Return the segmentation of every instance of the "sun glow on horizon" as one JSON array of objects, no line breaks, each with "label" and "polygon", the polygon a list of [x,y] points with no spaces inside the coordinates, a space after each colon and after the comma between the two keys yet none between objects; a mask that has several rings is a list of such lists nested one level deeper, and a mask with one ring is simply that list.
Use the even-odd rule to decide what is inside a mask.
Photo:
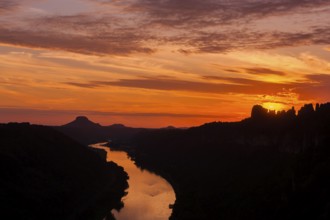
[{"label": "sun glow on horizon", "polygon": [[[209,121],[238,121],[248,117],[252,106],[259,103],[271,111],[289,110],[294,105],[296,109],[307,103],[323,103],[330,100],[330,54],[329,25],[326,21],[330,19],[329,12],[330,2],[320,1],[314,3],[293,1],[280,1],[277,8],[260,0],[250,2],[217,0],[216,3],[224,7],[215,7],[215,1],[195,1],[189,0],[179,4],[180,0],[162,1],[120,1],[54,0],[44,1],[36,0],[22,1],[5,0],[0,9],[0,122],[19,121],[30,121],[34,123],[51,124],[65,123],[78,113],[84,113],[104,124],[123,123],[130,126],[161,127],[172,125],[180,127],[194,126]],[[235,10],[240,16],[231,16]]]},{"label": "sun glow on horizon", "polygon": [[263,107],[271,111],[279,112],[280,111],[285,110],[286,106],[285,105],[281,103],[271,102],[266,102],[262,104]]}]

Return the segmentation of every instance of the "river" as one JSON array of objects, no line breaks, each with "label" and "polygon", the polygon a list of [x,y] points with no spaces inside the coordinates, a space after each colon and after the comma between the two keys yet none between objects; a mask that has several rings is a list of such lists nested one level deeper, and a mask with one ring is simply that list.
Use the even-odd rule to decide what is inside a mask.
[{"label": "river", "polygon": [[168,206],[175,203],[175,194],[171,185],[163,178],[146,170],[142,170],[136,166],[132,160],[128,156],[126,152],[120,151],[112,151],[107,147],[103,146],[104,142],[98,144],[91,145],[92,147],[105,150],[107,153],[107,161],[112,161],[123,167],[129,176],[128,185],[129,183],[128,194],[123,198],[124,206],[119,212],[113,210],[112,212],[117,220],[167,220],[171,214],[172,210]]}]

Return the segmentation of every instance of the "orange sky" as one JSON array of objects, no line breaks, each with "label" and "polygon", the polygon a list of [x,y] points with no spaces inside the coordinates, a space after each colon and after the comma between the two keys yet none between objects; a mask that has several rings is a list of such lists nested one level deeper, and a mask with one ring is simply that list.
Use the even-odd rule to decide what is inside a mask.
[{"label": "orange sky", "polygon": [[330,1],[318,0],[313,1],[283,0],[239,0],[235,1],[215,0],[166,0],[162,1],[150,0],[49,0],[1,0],[0,5],[0,122],[19,121],[29,121],[33,123],[57,125],[66,123],[78,115],[87,115],[90,119],[105,125],[120,123],[136,127],[162,127],[170,125],[182,127],[197,125],[212,121],[237,121],[249,116],[251,107],[255,104],[263,104],[266,108],[285,109],[307,103],[326,102],[330,100],[330,7]]}]

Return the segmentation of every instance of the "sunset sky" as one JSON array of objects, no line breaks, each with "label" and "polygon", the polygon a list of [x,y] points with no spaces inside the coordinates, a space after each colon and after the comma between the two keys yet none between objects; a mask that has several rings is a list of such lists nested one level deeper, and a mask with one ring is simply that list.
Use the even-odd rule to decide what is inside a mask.
[{"label": "sunset sky", "polygon": [[268,108],[279,110],[294,107],[299,108],[303,103],[330,102],[330,0],[0,0],[0,122],[19,121],[28,121],[39,124],[56,125],[67,123],[78,115],[85,115],[94,121],[106,126],[117,122],[136,127],[161,127],[171,125],[182,127],[198,125],[212,121],[237,121],[249,116],[251,107],[255,104],[261,104]]}]

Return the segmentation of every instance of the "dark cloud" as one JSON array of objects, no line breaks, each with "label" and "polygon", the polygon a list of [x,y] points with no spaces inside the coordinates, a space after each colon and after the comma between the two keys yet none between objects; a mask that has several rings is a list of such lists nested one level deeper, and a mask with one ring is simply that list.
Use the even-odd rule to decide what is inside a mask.
[{"label": "dark cloud", "polygon": [[[264,49],[271,49],[275,48],[317,44],[330,44],[330,27],[320,23],[315,26],[303,31],[292,32],[270,31],[257,31],[253,27],[253,21],[270,16],[286,14],[290,15],[302,12],[306,13],[312,9],[330,5],[330,0],[237,0],[233,1],[223,0],[130,0],[123,1],[112,0],[99,0],[94,2],[112,7],[110,11],[116,10],[116,13],[108,13],[105,6],[103,11],[98,14],[88,13],[65,16],[60,15],[46,16],[40,16],[33,19],[25,19],[26,26],[10,25],[16,21],[7,21],[0,24],[0,42],[3,43],[22,46],[63,50],[79,53],[105,55],[127,55],[137,53],[153,53],[160,44],[171,44],[177,46],[179,52],[184,54],[197,53],[224,53],[237,50]],[[19,7],[18,1],[1,0],[0,5],[0,13]]]},{"label": "dark cloud", "polygon": [[251,91],[246,93],[251,93],[262,94],[259,92],[265,90],[267,94],[270,94],[272,90],[274,94],[275,93],[284,90],[282,89],[286,89],[294,87],[296,85],[293,83],[286,83],[288,84],[282,83],[274,83],[256,80],[243,78],[233,77],[212,76],[211,76],[203,76],[204,79],[211,80],[225,81],[231,84],[239,87],[240,86],[249,86],[244,88],[247,89],[251,89],[249,90]]},{"label": "dark cloud", "polygon": [[322,27],[315,27],[305,31],[299,32],[280,32],[276,31],[270,32],[259,32],[247,29],[243,30],[234,30],[219,32],[206,32],[204,31],[196,32],[179,37],[168,38],[167,40],[174,44],[181,46],[181,50],[183,50],[187,53],[224,53],[236,50],[242,50],[257,49],[261,50],[297,46],[330,44],[330,26],[324,26]]},{"label": "dark cloud", "polygon": [[290,14],[298,11],[325,6],[330,4],[329,0],[245,0],[236,0],[232,1],[224,0],[155,0],[136,0],[133,4],[129,6],[129,9],[146,13],[151,23],[154,23],[167,26],[186,26],[190,27],[193,26],[202,27],[212,25],[217,25],[232,24],[232,22],[236,22],[243,23],[251,19],[256,19],[272,15],[277,15]]},{"label": "dark cloud", "polygon": [[152,38],[146,30],[140,30],[127,24],[120,19],[107,14],[82,13],[71,15],[53,15],[29,17],[24,21],[26,25],[25,27],[13,25],[14,21],[6,20],[0,26],[0,42],[8,44],[24,46],[28,47],[54,49],[86,54],[107,55],[128,55],[134,53],[151,53],[155,52],[155,48],[151,48],[145,43]]},{"label": "dark cloud", "polygon": [[247,68],[243,69],[248,73],[250,74],[261,75],[272,75],[285,76],[286,74],[285,72],[281,71],[274,70],[266,68],[254,67],[256,68]]},{"label": "dark cloud", "polygon": [[[288,74],[285,72],[267,68],[263,67],[249,67],[251,68],[243,67],[236,67],[236,69],[231,69],[225,66],[220,65],[216,64],[213,64],[214,66],[222,71],[228,72],[231,73],[247,73],[253,75],[273,75],[284,76]],[[206,76],[208,77],[213,77],[211,76]],[[210,79],[212,78],[208,78]]]},{"label": "dark cloud", "polygon": [[7,15],[12,14],[12,13],[24,8],[24,5],[26,5],[26,3],[36,2],[39,1],[44,1],[42,0],[0,0],[0,15]]},{"label": "dark cloud", "polygon": [[313,75],[309,75],[308,74],[307,79],[315,83],[321,83],[323,85],[329,85],[330,87],[330,75],[328,74],[311,74]]},{"label": "dark cloud", "polygon": [[99,33],[89,33],[84,35],[79,33],[63,32],[49,29],[41,30],[33,30],[29,29],[15,30],[7,29],[6,27],[0,26],[0,42],[8,44],[31,47],[64,50],[78,53],[87,54],[106,55],[104,54],[119,55],[127,55],[133,53],[153,53],[154,49],[148,47],[143,44],[142,41],[146,40],[146,36],[135,31],[137,30],[123,29],[116,29],[105,32],[101,34]]},{"label": "dark cloud", "polygon": [[94,35],[112,32],[116,28],[124,30],[125,28],[125,23],[122,22],[117,18],[113,16],[105,14],[101,16],[96,15],[92,13],[80,13],[82,14],[68,15],[57,15],[40,17],[35,19],[31,20],[31,23],[38,27],[44,27],[48,29],[61,31],[72,32],[77,32],[83,34],[89,34],[93,33]]},{"label": "dark cloud", "polygon": [[17,9],[19,5],[19,2],[14,0],[0,0],[0,14],[3,14],[11,12],[13,10]]},{"label": "dark cloud", "polygon": [[316,99],[319,101],[328,101],[330,98],[330,75],[328,74],[314,74],[306,77],[306,81],[298,86],[297,85],[296,92],[301,95],[300,96],[301,99],[310,100]]},{"label": "dark cloud", "polygon": [[303,82],[281,83],[277,83],[267,82],[243,78],[233,78],[217,76],[203,76],[203,79],[208,80],[212,80],[212,82],[198,82],[179,80],[175,79],[157,78],[123,79],[116,81],[92,81],[84,83],[67,82],[64,84],[85,88],[95,88],[99,87],[112,86],[136,88],[155,90],[174,91],[184,91],[219,94],[240,94],[263,95],[275,95],[283,93],[285,91],[290,91],[298,94],[301,100],[308,100],[317,98],[322,101],[327,101],[330,97],[330,75],[324,74],[316,74],[308,76]]},{"label": "dark cloud", "polygon": [[101,85],[90,83],[86,83],[70,82],[65,83],[68,85],[84,88],[96,88],[100,86]]},{"label": "dark cloud", "polygon": [[148,89],[154,90],[177,91],[187,91],[207,93],[223,94],[230,93],[258,94],[273,94],[281,91],[286,88],[290,88],[291,84],[278,84],[246,79],[240,78],[235,78],[217,77],[218,80],[227,81],[228,83],[200,82],[187,81],[174,79],[156,78],[128,79],[123,79],[116,81],[92,81],[85,83],[68,82],[65,84],[86,88],[94,88],[108,86],[113,86],[126,87]]}]

